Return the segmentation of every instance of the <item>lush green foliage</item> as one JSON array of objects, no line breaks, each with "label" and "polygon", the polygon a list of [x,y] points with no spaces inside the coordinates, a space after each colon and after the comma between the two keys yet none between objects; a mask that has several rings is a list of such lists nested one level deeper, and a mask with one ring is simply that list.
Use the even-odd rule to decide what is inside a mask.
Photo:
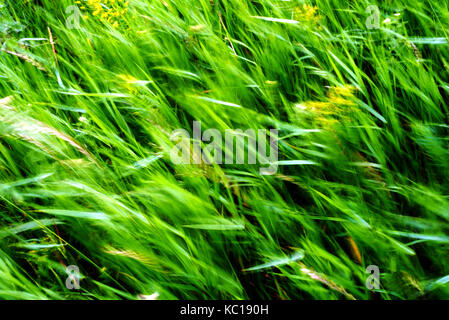
[{"label": "lush green foliage", "polygon": [[[127,5],[117,0],[113,11],[103,16],[95,1],[81,2],[80,28],[66,28],[67,9],[75,0],[2,0],[0,9],[0,232],[0,299],[131,299],[157,292],[162,299],[258,299],[400,299],[449,297],[449,179],[448,102],[449,96],[448,3],[438,0],[345,1],[341,0],[290,1],[260,0],[133,0]],[[191,130],[193,120],[202,121],[203,129],[278,128],[280,168],[275,176],[260,175],[256,165],[175,165],[170,161],[171,131],[180,128]],[[373,293],[365,287],[367,265],[378,265],[381,272],[380,289]],[[80,290],[68,290],[65,285],[67,265],[78,265],[82,275]],[[377,4],[380,10],[380,29],[366,28],[367,6]]]}]

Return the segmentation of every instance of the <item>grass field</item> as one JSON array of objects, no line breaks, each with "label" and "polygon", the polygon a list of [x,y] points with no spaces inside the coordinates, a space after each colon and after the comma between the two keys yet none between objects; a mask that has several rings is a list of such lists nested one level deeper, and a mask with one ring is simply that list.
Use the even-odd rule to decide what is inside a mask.
[{"label": "grass field", "polygon": [[[164,299],[449,299],[449,46],[449,3],[439,0],[406,1],[278,0],[102,0],[0,0],[0,299]],[[219,130],[278,129],[278,171],[264,176],[255,164],[174,164],[169,153],[176,144],[170,134],[179,128],[192,132],[192,121],[201,121],[203,131],[211,127]],[[365,270],[371,265],[379,267],[379,288],[366,287],[372,275]],[[79,269],[80,280],[69,278],[68,265]]]}]

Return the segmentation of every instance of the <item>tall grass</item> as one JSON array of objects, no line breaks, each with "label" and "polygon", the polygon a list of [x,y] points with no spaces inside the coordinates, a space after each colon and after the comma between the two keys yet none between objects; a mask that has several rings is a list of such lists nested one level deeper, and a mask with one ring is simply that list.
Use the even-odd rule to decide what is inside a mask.
[{"label": "tall grass", "polygon": [[[101,20],[91,1],[47,0],[1,0],[0,21],[0,299],[133,299],[158,292],[160,299],[420,299],[449,297],[449,179],[448,102],[449,96],[448,3],[435,0],[411,1],[276,0],[134,0],[111,21]],[[175,165],[170,161],[171,131],[182,128],[191,132],[193,120],[202,122],[203,129],[279,129],[279,169],[277,175],[261,175],[256,165]],[[77,265],[81,272],[80,290],[66,289],[66,266]],[[75,4],[83,8],[79,28],[66,28],[67,7]],[[380,268],[380,289],[371,291],[366,286],[368,264]],[[367,6],[378,5],[380,12],[380,29],[366,28]]]}]

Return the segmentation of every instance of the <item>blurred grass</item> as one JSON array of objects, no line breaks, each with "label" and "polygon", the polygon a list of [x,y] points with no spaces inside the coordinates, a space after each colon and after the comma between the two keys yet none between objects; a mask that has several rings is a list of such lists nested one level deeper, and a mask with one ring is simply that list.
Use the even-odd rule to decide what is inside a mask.
[{"label": "blurred grass", "polygon": [[[449,143],[448,139],[449,57],[448,44],[449,16],[448,3],[434,0],[349,1],[201,0],[135,0],[111,22],[103,21],[85,1],[79,29],[66,28],[67,7],[76,3],[68,0],[1,0],[0,5],[0,257],[0,299],[132,299],[157,292],[161,299],[448,299]],[[271,128],[279,129],[279,172],[272,176],[262,176],[255,165],[174,165],[170,160],[170,132],[181,127],[191,132],[193,120],[200,121],[204,129]],[[367,265],[379,265],[381,289],[371,292],[365,286]],[[67,265],[78,265],[82,275],[79,291],[66,290]],[[367,6],[377,4],[381,12],[379,29],[366,29]]]}]

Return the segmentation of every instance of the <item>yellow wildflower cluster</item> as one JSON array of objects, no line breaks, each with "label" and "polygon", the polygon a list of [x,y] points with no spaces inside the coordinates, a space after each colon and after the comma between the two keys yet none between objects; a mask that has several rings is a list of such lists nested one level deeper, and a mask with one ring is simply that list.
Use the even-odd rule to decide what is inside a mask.
[{"label": "yellow wildflower cluster", "polygon": [[294,16],[295,14],[295,19],[299,21],[309,23],[313,25],[319,24],[318,23],[321,18],[317,11],[318,11],[318,7],[306,4],[302,4],[304,5],[301,7],[297,7],[296,6]]},{"label": "yellow wildflower cluster", "polygon": [[121,74],[117,76],[122,82],[122,86],[127,89],[130,93],[135,94],[138,92],[136,86],[139,82],[136,78],[130,75]]},{"label": "yellow wildflower cluster", "polygon": [[332,103],[340,105],[352,106],[356,105],[356,104],[354,100],[354,94],[356,90],[355,86],[350,85],[346,85],[344,86],[335,86],[330,88],[327,94],[328,98]]},{"label": "yellow wildflower cluster", "polygon": [[[101,21],[110,23],[115,27],[119,27],[119,22],[122,16],[126,14],[128,10],[129,1],[121,0],[78,0],[74,2],[79,5],[80,5],[80,9],[90,13],[94,16],[98,16]],[[87,18],[87,16],[84,17]]]},{"label": "yellow wildflower cluster", "polygon": [[355,86],[347,85],[344,86],[339,86],[331,87],[327,93],[327,101],[307,101],[297,105],[296,107],[300,110],[304,111],[320,122],[333,123],[338,122],[337,118],[350,121],[349,114],[356,110],[353,107],[357,105],[354,94],[356,90]]}]

